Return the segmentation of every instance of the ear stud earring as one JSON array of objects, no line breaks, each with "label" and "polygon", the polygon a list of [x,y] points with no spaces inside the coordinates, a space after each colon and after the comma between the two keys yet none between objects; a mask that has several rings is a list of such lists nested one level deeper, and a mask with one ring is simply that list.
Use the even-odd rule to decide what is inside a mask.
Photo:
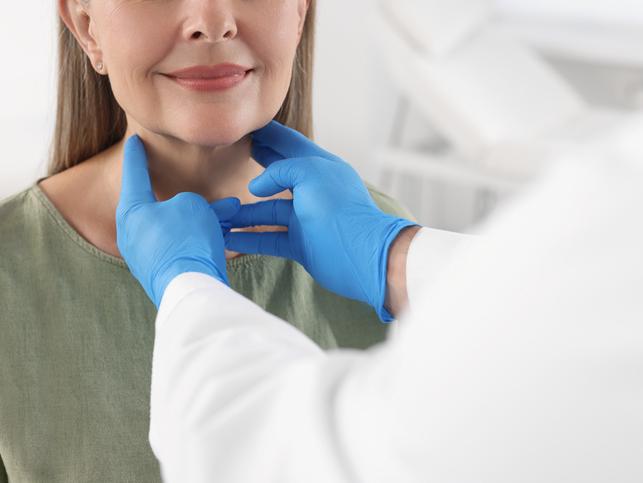
[{"label": "ear stud earring", "polygon": [[104,66],[102,62],[99,61],[96,65],[96,69],[100,72],[102,72]]}]

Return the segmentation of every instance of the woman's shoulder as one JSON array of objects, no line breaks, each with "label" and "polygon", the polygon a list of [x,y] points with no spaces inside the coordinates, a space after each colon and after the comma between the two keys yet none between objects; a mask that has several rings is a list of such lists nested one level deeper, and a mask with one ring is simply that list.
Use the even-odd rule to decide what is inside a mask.
[{"label": "woman's shoulder", "polygon": [[[28,188],[6,198],[0,202],[0,253],[7,256],[0,257],[0,265],[14,264],[17,259],[21,259],[22,263],[31,262],[36,253],[41,253],[47,247],[59,246],[58,239],[54,239],[58,231],[55,213],[36,183]],[[17,254],[24,254],[18,258]]]},{"label": "woman's shoulder", "polygon": [[367,188],[377,206],[384,212],[391,215],[395,215],[412,221],[417,222],[417,220],[408,208],[401,202],[395,199],[367,182],[364,182]]},{"label": "woman's shoulder", "polygon": [[47,236],[43,228],[43,214],[38,202],[34,195],[33,186],[0,201],[0,255],[0,306],[6,311],[7,298],[14,292],[15,287],[20,284],[17,279],[23,274],[32,271],[33,265],[38,263],[37,243]]},{"label": "woman's shoulder", "polygon": [[35,197],[37,188],[35,184],[24,190],[9,196],[0,201],[0,233],[2,233],[0,240],[4,240],[11,235],[22,235],[24,229],[37,220],[42,214],[38,203]]}]

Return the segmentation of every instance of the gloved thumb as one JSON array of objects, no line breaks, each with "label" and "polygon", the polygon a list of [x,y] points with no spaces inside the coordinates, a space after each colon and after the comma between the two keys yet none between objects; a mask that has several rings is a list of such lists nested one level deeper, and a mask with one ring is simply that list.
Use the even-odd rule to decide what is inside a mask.
[{"label": "gloved thumb", "polygon": [[249,188],[250,192],[259,197],[269,197],[288,189],[292,191],[303,179],[305,174],[302,166],[305,162],[305,158],[289,158],[273,162],[260,176],[249,182]]}]

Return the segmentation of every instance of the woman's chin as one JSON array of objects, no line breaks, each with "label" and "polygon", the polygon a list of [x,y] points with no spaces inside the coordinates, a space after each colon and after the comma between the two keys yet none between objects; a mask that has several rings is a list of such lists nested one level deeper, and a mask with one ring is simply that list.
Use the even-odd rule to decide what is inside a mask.
[{"label": "woman's chin", "polygon": [[218,123],[217,124],[201,125],[194,125],[187,128],[183,127],[176,132],[175,136],[187,143],[206,147],[227,146],[235,144],[250,133],[251,129],[241,127],[228,124],[229,125]]}]

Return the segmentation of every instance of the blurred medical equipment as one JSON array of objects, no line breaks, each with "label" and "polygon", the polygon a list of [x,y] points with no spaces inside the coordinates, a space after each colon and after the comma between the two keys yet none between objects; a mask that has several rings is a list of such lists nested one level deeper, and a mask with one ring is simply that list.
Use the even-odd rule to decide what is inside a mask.
[{"label": "blurred medical equipment", "polygon": [[[469,186],[488,194],[499,196],[513,192],[540,171],[548,158],[562,146],[582,144],[614,128],[624,117],[623,112],[593,108],[546,62],[493,22],[492,2],[488,0],[379,0],[379,14],[373,17],[375,35],[400,94],[398,113],[390,143],[373,153],[381,167],[381,185],[394,196],[401,196],[402,187],[398,177],[405,175]],[[448,147],[431,150],[406,147],[401,143],[410,106],[420,111],[440,137],[448,142]]]},{"label": "blurred medical equipment", "polygon": [[638,0],[569,0],[562,2],[555,0],[496,0],[497,18],[498,27],[536,49],[588,99],[594,104],[639,111],[643,106],[643,49],[639,48],[643,43],[643,3]]},{"label": "blurred medical equipment", "polygon": [[616,67],[628,66],[643,68],[643,50],[634,47],[643,43],[643,3],[638,0],[569,0],[562,2],[555,0],[496,0],[499,21],[515,36],[542,51],[570,59],[576,59],[607,64]]}]

